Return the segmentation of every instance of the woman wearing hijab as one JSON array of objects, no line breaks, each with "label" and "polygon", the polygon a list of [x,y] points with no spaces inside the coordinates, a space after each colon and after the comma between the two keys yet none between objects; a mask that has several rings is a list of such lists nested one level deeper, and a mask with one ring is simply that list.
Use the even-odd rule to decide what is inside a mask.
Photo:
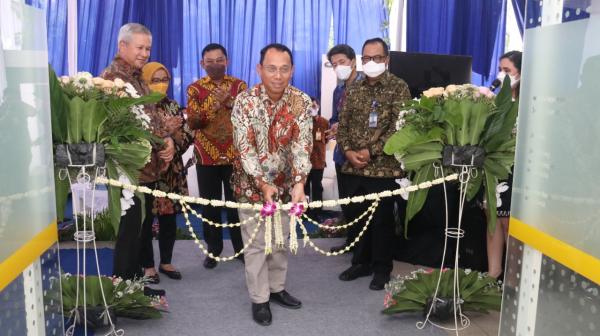
[{"label": "woman wearing hijab", "polygon": [[[193,141],[193,135],[185,122],[182,110],[177,102],[166,96],[171,78],[169,72],[164,65],[157,62],[149,62],[142,69],[142,78],[153,92],[165,94],[164,98],[156,106],[167,114],[174,117],[171,122],[166,123],[165,127],[174,130],[172,133],[176,148],[176,153],[173,160],[161,167],[161,175],[156,188],[167,193],[188,194],[186,174],[187,170],[183,163],[181,158]],[[153,214],[158,218],[158,236],[160,255],[160,264],[157,270],[170,278],[178,280],[182,278],[181,273],[171,264],[172,254],[176,236],[176,214],[181,210],[179,205],[167,198],[158,198],[154,198]],[[140,258],[144,273],[151,283],[159,283],[160,279],[155,268],[152,241],[153,226],[151,221],[144,221],[149,224],[142,227]]]}]

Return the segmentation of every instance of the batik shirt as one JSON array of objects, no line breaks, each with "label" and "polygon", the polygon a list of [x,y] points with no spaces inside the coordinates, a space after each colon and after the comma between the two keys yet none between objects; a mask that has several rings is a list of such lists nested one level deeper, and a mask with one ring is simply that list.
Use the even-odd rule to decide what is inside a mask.
[{"label": "batik shirt", "polygon": [[195,134],[195,152],[198,159],[198,163],[202,165],[228,165],[232,164],[234,157],[234,152],[232,136],[231,113],[231,106],[222,105],[216,110],[217,101],[212,93],[217,87],[229,93],[232,97],[230,101],[233,102],[237,94],[247,89],[247,84],[243,81],[234,77],[226,75],[218,84],[212,80],[209,76],[204,77],[190,85],[187,90],[188,100],[187,112],[190,128],[197,130]]},{"label": "batik shirt", "polygon": [[291,188],[298,183],[304,184],[311,168],[310,157],[312,149],[312,120],[309,110],[311,103],[310,97],[295,87],[290,86],[286,88],[280,101],[274,102],[268,97],[263,85],[260,84],[238,95],[233,108],[232,117],[234,145],[238,154],[234,163],[234,173],[232,178],[234,193],[238,201],[255,203],[263,201],[260,189],[266,182],[277,187],[279,199],[284,202],[289,202]]},{"label": "batik shirt", "polygon": [[[338,144],[344,152],[351,150],[358,151],[362,149],[369,149],[371,160],[363,169],[354,168],[348,160],[342,165],[342,172],[349,174],[371,177],[398,177],[403,176],[400,164],[393,156],[387,155],[383,152],[383,148],[388,138],[395,133],[395,125],[403,102],[412,99],[407,83],[387,71],[371,86],[366,79],[355,82],[348,87],[346,94],[346,101],[340,114],[337,138]],[[372,113],[376,115],[375,122],[369,120]]]},{"label": "batik shirt", "polygon": [[313,116],[313,150],[310,157],[312,169],[324,169],[326,166],[326,145],[327,141],[325,132],[329,129],[329,122],[324,118],[320,116]]}]

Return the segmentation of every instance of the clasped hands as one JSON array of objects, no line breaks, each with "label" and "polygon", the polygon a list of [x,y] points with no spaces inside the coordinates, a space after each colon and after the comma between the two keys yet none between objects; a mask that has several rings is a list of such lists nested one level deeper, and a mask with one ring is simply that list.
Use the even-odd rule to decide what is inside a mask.
[{"label": "clasped hands", "polygon": [[349,150],[345,151],[345,155],[348,160],[353,167],[357,169],[361,169],[365,167],[371,160],[371,158],[369,150],[365,148],[366,149],[357,150],[359,151]]}]

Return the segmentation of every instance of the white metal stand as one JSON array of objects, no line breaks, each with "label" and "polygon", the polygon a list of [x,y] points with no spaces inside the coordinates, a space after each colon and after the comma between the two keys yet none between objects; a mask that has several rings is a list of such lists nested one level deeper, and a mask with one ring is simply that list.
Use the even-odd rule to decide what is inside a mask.
[{"label": "white metal stand", "polygon": [[[59,171],[59,178],[64,179],[68,179],[73,198],[78,197],[75,193],[80,191],[82,195],[81,209],[75,209],[75,205],[80,202],[73,202],[73,219],[75,223],[75,228],[74,239],[76,242],[76,260],[77,264],[76,285],[76,295],[75,308],[69,312],[69,321],[73,320],[73,324],[67,329],[65,335],[72,336],[75,331],[76,324],[81,321],[81,316],[79,316],[79,283],[80,279],[79,275],[81,270],[83,285],[83,322],[85,335],[88,335],[87,324],[87,312],[86,281],[87,265],[86,261],[87,243],[91,242],[93,247],[95,258],[97,274],[101,277],[98,254],[96,245],[94,224],[95,214],[94,208],[96,185],[86,169],[95,169],[95,174],[94,179],[101,176],[105,178],[106,172],[105,168],[98,167],[94,164],[87,165],[71,165]],[[107,304],[102,281],[99,281],[100,288],[102,295],[104,310],[103,317],[109,322],[110,326],[108,333],[105,336],[113,335],[120,336],[124,335],[124,329],[117,329],[109,313],[109,308]],[[91,223],[87,224],[86,191],[89,187],[92,191],[91,210]],[[73,188],[71,176],[69,170],[71,168],[80,169],[75,179],[79,183],[85,187],[78,190]],[[81,228],[77,213],[81,213],[83,220]],[[80,260],[80,250],[82,250],[83,260]],[[80,243],[84,244],[80,249]]]},{"label": "white metal stand", "polygon": [[[458,275],[459,261],[459,252],[460,240],[464,235],[464,230],[461,228],[464,205],[466,198],[468,184],[471,178],[476,176],[476,171],[473,164],[467,165],[460,165],[454,164],[452,165],[461,169],[459,176],[459,210],[457,228],[448,228],[448,202],[445,182],[443,183],[445,203],[445,238],[442,259],[438,278],[435,291],[432,299],[432,303],[427,313],[424,321],[420,321],[415,324],[418,329],[423,329],[428,323],[438,328],[446,330],[453,331],[458,335],[458,331],[465,329],[470,326],[470,321],[468,317],[462,313],[461,305],[462,301],[460,294],[460,287]],[[436,323],[429,319],[436,302],[440,300],[438,293],[445,262],[448,238],[456,238],[454,267],[453,290],[453,303],[454,327],[446,327]],[[436,175],[440,174],[444,176],[443,166],[434,163],[434,167]]]}]

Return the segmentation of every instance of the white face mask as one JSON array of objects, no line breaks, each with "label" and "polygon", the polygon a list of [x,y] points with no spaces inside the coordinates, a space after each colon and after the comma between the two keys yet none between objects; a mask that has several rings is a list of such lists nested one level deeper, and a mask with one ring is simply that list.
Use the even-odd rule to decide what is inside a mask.
[{"label": "white face mask", "polygon": [[317,116],[319,111],[319,108],[312,107],[310,110],[311,116]]},{"label": "white face mask", "polygon": [[336,75],[339,80],[347,80],[350,76],[352,72],[352,67],[347,65],[338,65],[335,69],[335,71]]},{"label": "white face mask", "polygon": [[[513,87],[521,80],[514,75],[508,75],[510,79],[511,88],[512,87]],[[505,78],[507,75],[505,72],[501,71],[497,74],[497,79],[498,79],[503,83]]]},{"label": "white face mask", "polygon": [[364,72],[366,76],[373,78],[377,77],[383,73],[386,69],[386,64],[384,63],[377,63],[371,60],[366,64],[363,65],[363,72]]}]

